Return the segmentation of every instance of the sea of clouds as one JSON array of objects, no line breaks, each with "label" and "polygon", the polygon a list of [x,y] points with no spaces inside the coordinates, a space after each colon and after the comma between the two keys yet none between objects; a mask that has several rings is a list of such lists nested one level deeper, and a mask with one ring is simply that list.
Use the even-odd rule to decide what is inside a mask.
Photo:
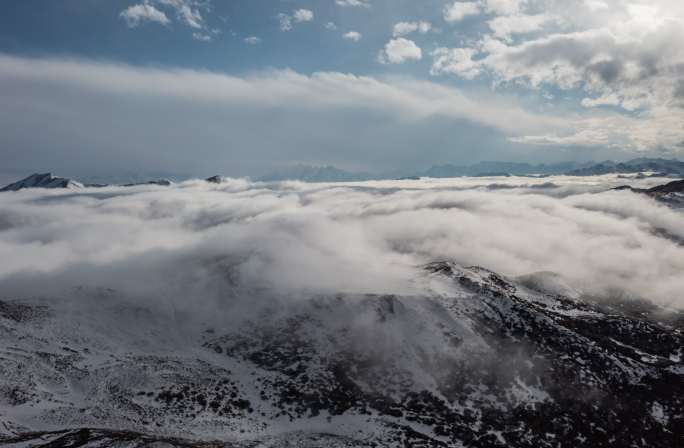
[{"label": "sea of clouds", "polygon": [[597,300],[612,296],[642,298],[673,309],[684,309],[684,214],[643,195],[610,189],[625,182],[640,188],[665,183],[666,179],[627,179],[610,176],[588,177],[432,179],[351,183],[315,184],[296,182],[262,183],[241,179],[226,179],[220,185],[193,180],[168,187],[148,186],[91,188],[79,190],[27,190],[0,194],[0,300],[28,297],[60,297],[81,290],[120,292],[129,296],[182,303],[192,308],[211,307],[239,296],[248,304],[267,291],[278,291],[297,298],[298,292],[419,294],[421,266],[431,261],[452,260],[465,265],[479,265],[510,277],[545,271],[558,273],[569,286]]}]

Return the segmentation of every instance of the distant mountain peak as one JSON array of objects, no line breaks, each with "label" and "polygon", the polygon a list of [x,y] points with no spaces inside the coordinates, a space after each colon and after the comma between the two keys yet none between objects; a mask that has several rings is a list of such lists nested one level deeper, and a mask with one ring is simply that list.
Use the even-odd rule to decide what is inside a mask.
[{"label": "distant mountain peak", "polygon": [[631,173],[652,172],[661,173],[665,175],[684,175],[684,162],[675,159],[653,158],[638,158],[623,162],[616,162],[608,160],[585,167],[573,170],[567,173],[568,175],[581,176],[588,176],[618,173]]},{"label": "distant mountain peak", "polygon": [[274,181],[297,180],[309,182],[334,182],[357,181],[368,180],[374,177],[367,173],[351,172],[340,169],[331,165],[321,166],[314,166],[300,164],[282,168],[260,178],[261,181]]},{"label": "distant mountain peak", "polygon": [[83,188],[83,184],[68,178],[58,177],[49,172],[47,173],[35,173],[21,180],[8,185],[1,189],[0,191],[16,191],[28,188],[49,188],[53,189],[66,188],[68,189]]}]

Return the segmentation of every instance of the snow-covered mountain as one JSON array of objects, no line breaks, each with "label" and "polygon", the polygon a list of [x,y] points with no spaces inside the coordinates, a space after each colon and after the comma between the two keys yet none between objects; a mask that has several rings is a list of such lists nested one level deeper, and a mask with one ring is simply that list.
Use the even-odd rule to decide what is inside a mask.
[{"label": "snow-covered mountain", "polygon": [[547,272],[510,280],[484,268],[437,262],[425,266],[416,282],[424,293],[407,295],[302,294],[295,300],[278,300],[278,291],[261,292],[270,299],[258,311],[239,319],[235,309],[213,310],[211,317],[122,297],[117,291],[76,289],[69,298],[17,298],[0,302],[0,431],[6,446],[158,446],[297,447],[578,447],[627,446],[674,447],[684,443],[684,364],[682,358],[684,316],[641,302],[618,301],[597,305]]},{"label": "snow-covered mountain", "polygon": [[69,189],[82,188],[83,184],[68,178],[57,177],[49,173],[40,174],[36,173],[29,176],[21,180],[8,185],[0,189],[0,192],[9,191],[16,191],[27,188],[49,188],[53,189],[58,188],[67,188]]},{"label": "snow-covered mountain", "polygon": [[[8,185],[1,189],[0,192],[11,191],[16,191],[29,188],[69,189],[77,189],[87,187],[96,187],[98,188],[110,186],[106,184],[85,184],[69,178],[56,177],[50,173],[39,174],[35,173],[21,180]],[[120,185],[125,187],[129,187],[145,185],[169,186],[174,183],[167,179],[159,179]]]}]

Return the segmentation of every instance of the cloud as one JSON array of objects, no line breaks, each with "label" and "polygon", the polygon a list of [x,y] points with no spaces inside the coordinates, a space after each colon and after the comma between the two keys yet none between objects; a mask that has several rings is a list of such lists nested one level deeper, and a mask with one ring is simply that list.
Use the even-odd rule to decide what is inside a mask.
[{"label": "cloud", "polygon": [[[166,171],[182,166],[198,175],[221,168],[224,174],[252,173],[261,175],[283,161],[334,164],[362,169],[380,170],[427,165],[454,160],[467,162],[502,157],[510,147],[507,138],[567,131],[565,119],[529,113],[504,96],[469,93],[427,81],[404,79],[389,80],[332,72],[304,75],[291,71],[269,71],[234,77],[223,73],[167,68],[145,68],[127,65],[63,59],[34,59],[0,55],[0,128],[5,144],[3,148],[4,170],[67,170],[61,172],[87,175],[107,167],[107,172],[135,169]],[[68,160],[80,160],[78,165],[69,164]],[[270,117],[266,127],[263,117]]]},{"label": "cloud", "polygon": [[523,34],[535,32],[542,30],[544,26],[555,20],[552,16],[545,14],[539,14],[535,15],[517,15],[499,16],[487,22],[495,37],[508,40],[514,35],[519,34]]},{"label": "cloud", "polygon": [[498,15],[512,15],[520,13],[523,8],[528,4],[528,0],[484,0],[484,5],[486,12],[491,13]]},{"label": "cloud", "polygon": [[620,104],[620,100],[615,93],[608,93],[598,98],[591,99],[589,98],[584,98],[581,103],[585,107],[611,106],[617,106]]},{"label": "cloud", "polygon": [[282,13],[278,13],[277,17],[279,21],[279,26],[280,30],[284,32],[292,30],[292,18],[290,15]]},{"label": "cloud", "polygon": [[326,29],[331,30],[335,30],[337,29],[337,25],[333,22],[327,22],[324,26]]},{"label": "cloud", "polygon": [[426,34],[431,30],[432,26],[430,22],[424,21],[417,22],[400,22],[394,25],[393,30],[393,34],[395,37],[407,35],[417,31],[422,34]]},{"label": "cloud", "polygon": [[285,32],[292,30],[293,26],[293,22],[298,23],[309,22],[313,20],[314,16],[313,12],[309,10],[305,9],[300,9],[293,11],[292,15],[281,13],[277,15],[280,25],[280,30]]},{"label": "cloud", "polygon": [[354,31],[346,32],[343,36],[344,39],[353,41],[357,42],[361,40],[362,38],[362,34],[358,32]]},{"label": "cloud", "polygon": [[450,23],[462,21],[467,17],[472,16],[479,15],[481,11],[480,3],[476,2],[463,2],[457,1],[452,4],[445,7],[443,13],[444,20]]},{"label": "cloud", "polygon": [[250,36],[243,39],[244,43],[252,45],[257,45],[257,44],[261,43],[262,39],[256,36]]},{"label": "cloud", "polygon": [[164,12],[160,11],[150,4],[138,4],[130,6],[120,13],[120,17],[125,20],[127,25],[131,28],[137,27],[144,22],[155,22],[164,25],[168,25],[170,21]]},{"label": "cloud", "polygon": [[469,48],[447,48],[441,47],[436,49],[432,52],[433,60],[433,64],[431,70],[431,74],[435,75],[449,73],[456,74],[465,79],[473,79],[480,75],[480,67],[478,63],[472,60],[477,51]]},{"label": "cloud", "polygon": [[422,59],[422,49],[416,45],[414,41],[403,38],[396,38],[390,40],[381,51],[379,55],[379,61],[384,64],[400,64],[412,60],[418,60]]},{"label": "cloud", "polygon": [[584,2],[588,9],[593,12],[595,11],[599,11],[609,9],[609,6],[605,1],[601,0],[585,0]]},{"label": "cloud", "polygon": [[[168,25],[171,21],[166,14],[159,8],[164,8],[175,13],[177,20],[186,25],[196,30],[206,30],[205,23],[200,11],[203,8],[208,10],[211,3],[194,0],[144,0],[143,3],[131,6],[119,14],[131,28],[136,27],[143,21],[150,21]],[[195,40],[210,41],[212,37],[206,32],[201,32],[197,31],[192,34]]]},{"label": "cloud", "polygon": [[186,25],[196,29],[200,29],[204,27],[203,19],[198,7],[194,5],[200,5],[192,0],[155,0],[160,4],[174,8],[179,19],[186,24]]},{"label": "cloud", "polygon": [[345,7],[357,7],[370,8],[370,4],[369,1],[365,0],[335,0],[335,2],[338,6]]},{"label": "cloud", "polygon": [[[451,74],[470,80],[481,77],[490,80],[497,89],[526,87],[533,94],[548,88],[568,91],[569,99],[586,108],[608,104],[624,110],[624,119],[583,116],[576,136],[569,135],[557,141],[582,141],[590,145],[605,145],[603,137],[591,143],[589,136],[621,135],[620,143],[625,142],[631,150],[681,152],[680,142],[684,139],[684,129],[668,118],[668,114],[683,119],[682,111],[676,98],[677,87],[683,73],[684,49],[678,43],[684,40],[684,6],[669,0],[620,2],[602,2],[573,0],[569,2],[551,1],[540,4],[524,2],[486,2],[484,9],[495,16],[486,20],[491,32],[468,41],[468,45],[449,49],[444,46],[433,52],[432,75]],[[623,123],[630,126],[620,130],[611,127],[609,132],[599,132],[592,123],[609,122],[615,126]],[[656,130],[663,138],[652,135],[646,128],[664,125],[675,126]],[[636,134],[631,127],[635,122],[640,130]],[[573,15],[566,14],[570,7]]]},{"label": "cloud", "polygon": [[311,10],[305,9],[299,9],[293,12],[293,19],[297,22],[308,22],[313,20],[314,16],[313,12]]},{"label": "cloud", "polygon": [[192,34],[193,38],[194,39],[199,41],[208,42],[212,41],[212,35],[196,32]]},{"label": "cloud", "polygon": [[[296,292],[425,293],[418,279],[422,263],[448,259],[464,264],[485,266],[509,277],[544,271],[557,272],[565,282],[595,300],[618,295],[643,298],[669,307],[684,308],[680,292],[684,286],[684,247],[661,235],[684,238],[680,214],[638,194],[607,190],[623,180],[606,176],[597,178],[496,179],[509,188],[490,189],[492,178],[370,182],[359,184],[307,184],[296,182],[264,184],[232,179],[218,186],[195,180],[170,187],[109,187],[78,192],[29,190],[0,195],[0,255],[0,291],[7,296],[60,297],[77,287],[114,289],[128,296],[187,304],[186,297],[193,297],[193,306],[244,296],[254,301],[256,290],[273,289],[284,296]],[[553,188],[533,188],[552,181]]]}]

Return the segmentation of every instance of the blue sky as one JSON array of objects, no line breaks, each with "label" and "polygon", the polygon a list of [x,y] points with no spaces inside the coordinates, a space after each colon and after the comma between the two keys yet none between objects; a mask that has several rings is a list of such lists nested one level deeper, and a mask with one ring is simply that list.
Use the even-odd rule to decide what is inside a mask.
[{"label": "blue sky", "polygon": [[674,0],[432,0],[416,1],[394,0],[24,0],[7,3],[0,18],[0,151],[4,152],[5,173],[53,169],[68,174],[124,172],[131,169],[195,175],[207,174],[257,175],[286,164],[303,163],[374,171],[419,169],[438,163],[469,163],[485,160],[557,161],[578,159],[627,158],[637,155],[679,157],[684,150],[684,6]]},{"label": "blue sky", "polygon": [[[127,8],[145,3],[127,0],[62,0],[47,2],[40,0],[27,0],[11,3],[0,19],[0,42],[4,52],[37,56],[60,55],[114,60],[137,64],[210,69],[238,74],[268,68],[287,68],[306,73],[317,71],[336,71],[370,74],[396,73],[426,76],[431,62],[425,60],[401,67],[378,64],[377,52],[388,40],[396,23],[416,18],[440,25],[443,1],[427,0],[419,2],[396,0],[374,1],[371,7],[355,6],[341,7],[334,0],[294,1],[272,0],[246,0],[187,2],[201,17],[201,29],[193,27],[177,16],[174,8],[154,1],[148,4],[166,15],[170,23],[165,24],[142,18],[138,25],[129,27],[121,15]],[[414,40],[428,51],[447,42],[455,44],[466,36],[456,30],[444,30],[427,34],[415,33]],[[308,10],[314,14],[310,22],[293,22],[292,30],[281,32],[279,14],[292,15],[295,10]],[[344,35],[352,30],[361,33],[361,41],[344,40]],[[245,45],[244,38],[257,37],[261,41],[256,45]],[[210,43],[197,39],[204,36],[211,37]],[[465,23],[460,27],[469,28],[477,24]]]}]

